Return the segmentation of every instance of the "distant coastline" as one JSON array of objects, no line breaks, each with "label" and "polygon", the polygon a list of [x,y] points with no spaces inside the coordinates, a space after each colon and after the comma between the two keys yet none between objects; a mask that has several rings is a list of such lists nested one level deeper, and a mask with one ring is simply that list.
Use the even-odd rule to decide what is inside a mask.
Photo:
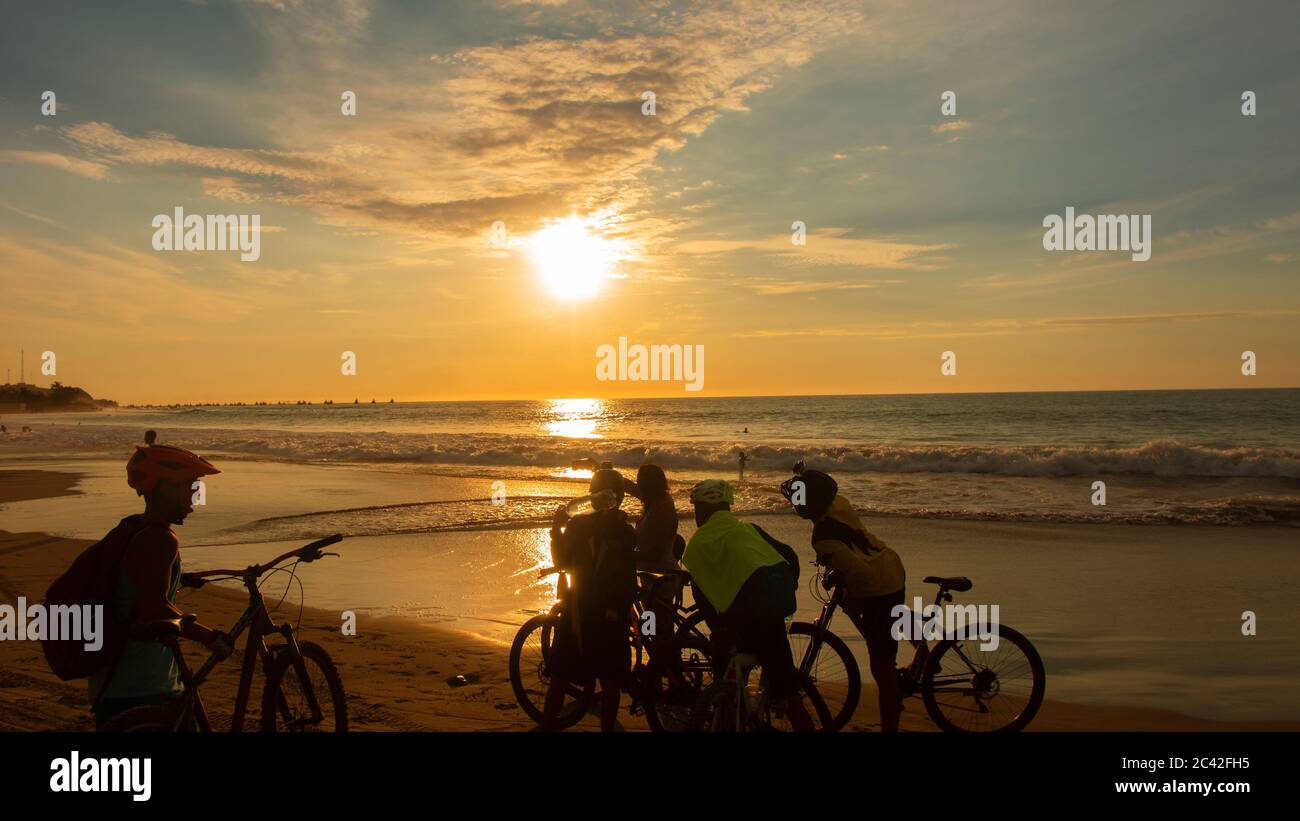
[{"label": "distant coastline", "polygon": [[107,399],[96,399],[88,392],[82,388],[64,385],[56,381],[49,388],[23,383],[0,385],[0,413],[26,413],[92,411],[117,407],[117,402]]}]

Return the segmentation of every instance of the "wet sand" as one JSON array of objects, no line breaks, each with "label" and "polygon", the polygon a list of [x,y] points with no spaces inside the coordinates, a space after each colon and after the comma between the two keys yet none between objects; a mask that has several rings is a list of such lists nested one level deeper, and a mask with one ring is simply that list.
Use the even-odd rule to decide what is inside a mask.
[{"label": "wet sand", "polygon": [[[533,725],[516,705],[508,682],[506,644],[447,627],[401,618],[358,615],[358,636],[341,636],[340,613],[318,609],[303,610],[300,638],[323,644],[338,666],[347,692],[351,723],[355,730],[400,731],[531,730]],[[37,642],[0,641],[0,729],[14,731],[93,729],[85,701],[84,681],[61,682],[49,671]],[[1031,729],[1115,731],[1128,730],[1300,730],[1300,721],[1213,721],[1150,708],[1068,704],[1049,699]],[[19,595],[38,602],[51,582],[89,542],[85,540],[0,531],[0,602],[13,605]],[[215,627],[233,624],[247,602],[236,590],[207,588],[183,591],[177,605]],[[0,479],[0,503],[35,498],[32,493],[74,493],[67,474],[33,475],[29,481]],[[218,724],[233,705],[238,669],[238,655],[220,667],[204,688],[205,702]],[[873,691],[868,685],[852,728],[869,730],[878,728]],[[909,700],[902,727],[915,731],[934,730],[918,700]],[[621,721],[627,730],[645,730],[644,721],[625,712]],[[278,620],[297,618],[297,607],[286,605]],[[461,675],[469,683],[453,687],[447,679]],[[596,717],[588,717],[578,728],[595,729]],[[45,471],[2,471],[6,474],[49,474]],[[201,656],[195,649],[188,657],[193,661]]]}]

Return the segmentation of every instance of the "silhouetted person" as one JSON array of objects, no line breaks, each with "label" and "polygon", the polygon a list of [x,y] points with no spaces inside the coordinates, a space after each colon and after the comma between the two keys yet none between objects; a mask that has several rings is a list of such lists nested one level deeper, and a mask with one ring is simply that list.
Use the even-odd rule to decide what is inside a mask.
[{"label": "silhouetted person", "polygon": [[[119,525],[133,530],[113,580],[115,617],[125,623],[143,623],[182,618],[183,612],[174,606],[181,579],[179,541],[171,525],[182,525],[192,510],[191,484],[201,476],[220,473],[210,462],[183,448],[151,444],[137,449],[127,464],[128,485],[146,500],[144,513],[124,518]],[[166,705],[183,692],[173,651],[159,641],[127,640],[117,660],[91,676],[87,688],[98,728],[121,711],[144,705]],[[182,636],[202,643],[220,656],[229,655],[231,648],[226,635],[196,622],[184,626]]]},{"label": "silhouetted person", "polygon": [[816,728],[798,692],[798,677],[785,627],[785,619],[796,611],[797,557],[789,547],[776,542],[754,525],[741,521],[729,511],[734,493],[727,481],[714,479],[698,483],[690,493],[698,528],[687,545],[682,561],[691,574],[696,600],[712,629],[714,674],[722,673],[733,647],[756,656],[765,673],[771,700],[785,703],[787,715],[795,731],[812,731]]},{"label": "silhouetted person", "polygon": [[616,727],[622,687],[630,668],[629,643],[631,610],[636,594],[636,533],[619,507],[624,497],[624,480],[615,470],[604,468],[594,471],[590,481],[593,511],[569,518],[566,504],[556,511],[551,532],[551,549],[554,566],[570,573],[571,585],[560,589],[561,607],[548,666],[552,678],[544,702],[542,727],[550,730],[561,712],[570,682],[585,685],[599,679],[601,694],[601,731],[612,732]]},{"label": "silhouetted person", "polygon": [[819,565],[828,566],[839,573],[846,589],[842,606],[865,640],[870,660],[870,669],[878,688],[882,732],[897,732],[902,706],[896,671],[897,639],[893,637],[894,608],[904,604],[905,570],[897,554],[863,526],[850,502],[839,494],[835,479],[820,471],[804,470],[781,485],[781,493],[793,504],[798,515],[813,522],[811,540]]}]

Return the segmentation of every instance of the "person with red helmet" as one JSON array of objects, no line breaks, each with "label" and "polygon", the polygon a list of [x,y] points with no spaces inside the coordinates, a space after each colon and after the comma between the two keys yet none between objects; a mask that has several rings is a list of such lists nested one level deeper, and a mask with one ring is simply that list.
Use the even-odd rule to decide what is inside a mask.
[{"label": "person with red helmet", "polygon": [[[192,510],[193,483],[203,476],[218,474],[219,470],[205,459],[183,448],[153,444],[153,436],[146,436],[147,446],[138,446],[126,466],[128,485],[145,499],[144,513],[131,517],[133,530],[113,580],[115,617],[122,623],[142,623],[181,618],[183,614],[174,604],[181,580],[179,541],[171,526],[182,525]],[[182,692],[177,663],[170,649],[158,642],[128,639],[117,660],[89,678],[89,695],[98,728],[122,711],[136,706],[165,704]],[[194,621],[183,628],[183,637],[200,642],[217,654],[228,655],[232,647],[225,634]]]}]

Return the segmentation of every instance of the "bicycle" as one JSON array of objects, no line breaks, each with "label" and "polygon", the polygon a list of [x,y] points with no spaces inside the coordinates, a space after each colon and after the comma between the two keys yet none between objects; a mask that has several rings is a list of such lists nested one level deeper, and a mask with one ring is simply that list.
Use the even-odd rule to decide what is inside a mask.
[{"label": "bicycle", "polygon": [[[254,565],[242,570],[213,570],[183,575],[182,584],[197,589],[210,581],[240,578],[249,594],[249,604],[228,635],[232,645],[247,628],[249,634],[243,657],[230,732],[241,733],[250,698],[255,664],[260,659],[266,676],[261,703],[261,730],[265,732],[288,731],[346,732],[348,723],[344,690],[336,668],[326,651],[316,643],[296,640],[294,626],[286,622],[277,626],[271,619],[257,581],[269,572],[288,572],[296,580],[296,564],[339,554],[322,552],[323,548],[343,540],[338,533],[288,552],[264,565]],[[191,613],[180,619],[154,621],[134,628],[135,638],[160,641],[174,652],[184,691],[175,705],[128,708],[105,723],[104,732],[139,732],[214,731],[198,689],[222,658],[214,652],[196,672],[191,672],[178,645],[183,628],[196,619]],[[278,633],[285,643],[268,646],[265,639]],[[278,567],[290,559],[297,559],[290,569]],[[328,693],[328,703],[320,697]]]},{"label": "bicycle", "polygon": [[[635,661],[624,685],[632,701],[629,708],[633,715],[642,714],[653,732],[686,730],[691,708],[712,673],[707,635],[687,626],[696,607],[683,605],[682,591],[689,582],[689,575],[682,571],[659,573],[638,571],[638,593],[631,612],[629,651]],[[549,612],[533,616],[520,627],[512,644],[509,660],[509,673],[513,692],[519,705],[532,720],[542,723],[544,698],[552,680],[548,667],[556,624],[563,614],[563,602],[557,602]],[[647,641],[641,630],[648,603],[654,601],[659,585],[681,583],[673,598],[672,638],[662,643]],[[594,700],[595,682],[570,682],[563,707],[552,725],[559,730],[576,724],[589,710]],[[553,567],[539,570],[539,578],[563,572]],[[568,574],[561,575],[561,583],[568,585]]]},{"label": "bicycle", "polygon": [[[996,628],[999,641],[996,649],[984,650],[978,638],[943,638],[932,647],[924,637],[910,639],[916,651],[910,664],[897,670],[902,698],[920,694],[932,721],[946,732],[1017,732],[1031,723],[1044,699],[1046,674],[1042,659],[1027,637],[1000,623]],[[861,673],[856,658],[843,640],[828,629],[835,612],[844,602],[843,580],[838,573],[823,569],[815,578],[823,590],[832,591],[815,623],[794,622],[788,630],[800,673],[813,679],[832,711],[835,730],[845,728],[856,711],[861,695]],[[934,604],[938,607],[953,600],[950,591],[967,592],[974,586],[968,578],[927,576],[923,583],[939,585]],[[966,636],[978,636],[991,625],[967,625]]]},{"label": "bicycle", "polygon": [[[769,698],[766,673],[760,673],[757,684],[750,683],[753,672],[758,666],[758,657],[744,652],[734,652],[730,658],[723,678],[707,686],[701,693],[691,713],[690,730],[698,732],[784,732],[794,729],[782,704]],[[811,679],[801,673],[798,684],[801,698],[812,707],[817,732],[835,732],[832,715]]]}]

